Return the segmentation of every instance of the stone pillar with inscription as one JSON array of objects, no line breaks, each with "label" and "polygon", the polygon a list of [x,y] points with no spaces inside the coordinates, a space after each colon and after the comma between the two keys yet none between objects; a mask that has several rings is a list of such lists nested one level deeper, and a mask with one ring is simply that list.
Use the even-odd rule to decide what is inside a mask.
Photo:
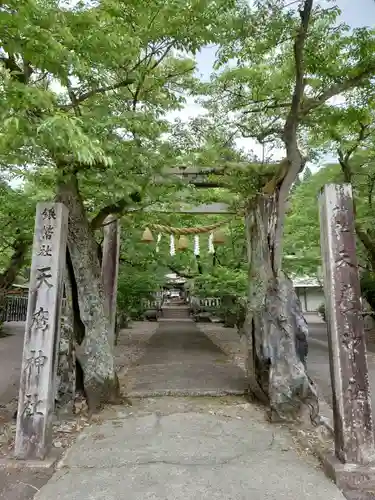
[{"label": "stone pillar with inscription", "polygon": [[109,337],[110,345],[113,346],[115,342],[116,314],[117,292],[117,288],[119,264],[120,240],[120,226],[118,218],[111,215],[105,219],[103,227],[104,236],[102,258],[102,280],[106,302],[110,323]]},{"label": "stone pillar with inscription", "polygon": [[352,192],[350,185],[337,185],[331,184],[324,187],[320,197],[321,244],[328,333],[330,363],[333,398],[335,445],[335,456],[327,458],[325,465],[326,471],[336,482],[340,488],[354,490],[360,489],[367,491],[375,486],[375,471],[373,467],[375,459],[373,422],[368,374],[366,347],[361,302],[361,294],[356,253],[355,231]]},{"label": "stone pillar with inscription", "polygon": [[44,459],[49,451],[52,439],[52,426],[56,389],[56,379],[63,287],[63,276],[65,267],[68,226],[68,210],[62,203],[39,203],[37,207],[29,288],[28,304],[21,373],[16,430],[15,455],[16,459]]}]

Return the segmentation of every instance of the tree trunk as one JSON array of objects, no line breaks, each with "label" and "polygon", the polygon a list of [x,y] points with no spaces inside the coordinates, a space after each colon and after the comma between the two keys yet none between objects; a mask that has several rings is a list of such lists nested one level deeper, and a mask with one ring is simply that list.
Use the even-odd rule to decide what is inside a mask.
[{"label": "tree trunk", "polygon": [[304,415],[304,409],[309,408],[310,417],[313,421],[319,416],[317,390],[306,372],[305,360],[307,353],[307,325],[302,313],[301,306],[290,279],[275,266],[276,247],[279,243],[276,239],[277,213],[277,193],[272,196],[259,196],[256,204],[247,215],[246,223],[247,229],[249,268],[249,296],[245,327],[249,348],[248,365],[250,393],[270,406],[272,419],[293,420]]},{"label": "tree trunk", "polygon": [[57,395],[56,393],[57,406],[68,413],[73,413],[74,409],[74,404],[76,389],[76,361],[75,350],[74,327],[74,316],[72,288],[70,282],[68,269],[66,269],[64,278],[65,294],[62,310],[60,336],[59,353],[57,373]]},{"label": "tree trunk", "polygon": [[69,210],[69,222],[68,247],[73,274],[72,289],[77,298],[78,304],[73,305],[76,315],[79,311],[81,323],[84,327],[84,337],[76,349],[76,356],[83,371],[85,392],[90,410],[97,410],[105,403],[113,403],[119,400],[119,384],[115,369],[113,351],[108,339],[110,325],[106,312],[100,266],[95,238],[87,217],[81,196],[79,192],[77,179],[75,175],[65,176],[64,181],[59,183],[57,198],[66,205]]},{"label": "tree trunk", "polygon": [[120,226],[118,218],[111,215],[106,217],[103,228],[104,237],[101,264],[102,280],[106,302],[106,308],[110,322],[109,340],[111,345],[114,346],[116,337],[116,318],[117,296],[118,277],[119,267],[120,235]]}]

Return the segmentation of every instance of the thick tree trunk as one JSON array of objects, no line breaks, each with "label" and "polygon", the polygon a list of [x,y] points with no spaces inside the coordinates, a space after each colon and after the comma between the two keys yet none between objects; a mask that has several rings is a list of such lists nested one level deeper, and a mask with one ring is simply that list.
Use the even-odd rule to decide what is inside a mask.
[{"label": "thick tree trunk", "polygon": [[115,371],[113,349],[108,340],[109,328],[109,319],[106,313],[100,266],[95,238],[89,223],[79,191],[76,177],[72,175],[65,177],[63,182],[59,184],[57,198],[69,208],[69,222],[68,245],[71,264],[74,273],[72,285],[78,300],[75,310],[79,309],[80,321],[84,327],[84,337],[76,349],[76,356],[83,371],[85,392],[90,410],[97,410],[105,403],[119,401],[119,385],[117,376]]},{"label": "thick tree trunk", "polygon": [[58,407],[69,413],[73,413],[74,409],[74,404],[76,389],[76,363],[75,350],[74,327],[74,315],[72,289],[70,282],[68,270],[66,268],[64,277],[65,293],[65,297],[63,301],[61,320],[59,355],[57,373],[57,391],[56,398]]},{"label": "thick tree trunk", "polygon": [[111,345],[115,346],[116,331],[116,318],[117,296],[117,288],[119,267],[120,235],[120,226],[118,218],[110,215],[105,219],[103,229],[104,236],[103,245],[101,267],[103,285],[106,302],[106,307],[110,322],[109,340]]},{"label": "thick tree trunk", "polygon": [[249,267],[249,296],[245,327],[249,346],[248,369],[250,393],[270,405],[272,419],[294,420],[305,415],[304,409],[309,408],[310,418],[314,421],[319,415],[317,394],[315,386],[307,374],[305,360],[307,353],[307,325],[302,313],[301,306],[294,290],[292,282],[282,272],[275,269],[274,259],[277,242],[275,238],[277,221],[277,194],[272,197],[261,196],[248,214],[246,222],[247,228]]}]

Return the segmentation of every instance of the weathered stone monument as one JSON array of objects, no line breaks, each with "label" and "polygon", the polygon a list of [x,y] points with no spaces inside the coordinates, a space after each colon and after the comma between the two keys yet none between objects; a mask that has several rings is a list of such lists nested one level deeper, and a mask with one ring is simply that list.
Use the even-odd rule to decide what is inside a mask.
[{"label": "weathered stone monument", "polygon": [[51,445],[52,423],[56,390],[56,375],[60,328],[63,281],[63,276],[65,267],[68,224],[68,210],[62,203],[39,203],[37,207],[28,300],[28,306],[22,362],[16,430],[15,457],[19,459],[44,459]]},{"label": "weathered stone monument", "polygon": [[[333,401],[335,444],[335,456],[328,457],[325,464],[326,470],[341,489],[349,490],[375,491],[375,464],[374,433],[369,384],[366,348],[361,302],[361,294],[356,253],[355,231],[352,194],[350,185],[331,185],[324,186],[320,199],[321,244],[326,306]],[[353,498],[364,498],[359,491]]]},{"label": "weathered stone monument", "polygon": [[102,258],[102,280],[104,292],[106,300],[106,305],[110,322],[109,339],[111,347],[115,342],[116,314],[117,292],[117,288],[119,264],[120,240],[120,224],[118,218],[111,215],[105,219],[103,227],[104,236]]}]

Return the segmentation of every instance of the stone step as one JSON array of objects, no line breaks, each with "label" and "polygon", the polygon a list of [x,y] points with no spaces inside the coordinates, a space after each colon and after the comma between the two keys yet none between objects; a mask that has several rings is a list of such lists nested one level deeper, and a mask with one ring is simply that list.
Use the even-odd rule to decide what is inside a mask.
[{"label": "stone step", "polygon": [[184,302],[182,303],[163,303],[162,308],[172,308],[185,309],[189,309],[190,307],[189,305]]},{"label": "stone step", "polygon": [[191,317],[187,318],[169,318],[161,317],[158,319],[158,323],[163,323],[163,322],[167,323],[170,322],[174,323],[185,322],[194,322],[192,318]]},{"label": "stone step", "polygon": [[188,318],[191,316],[187,313],[178,312],[170,311],[163,311],[162,313],[162,317],[167,318]]},{"label": "stone step", "polygon": [[166,306],[162,307],[162,317],[165,318],[181,319],[190,317],[189,309],[190,308],[185,306],[173,307]]}]

